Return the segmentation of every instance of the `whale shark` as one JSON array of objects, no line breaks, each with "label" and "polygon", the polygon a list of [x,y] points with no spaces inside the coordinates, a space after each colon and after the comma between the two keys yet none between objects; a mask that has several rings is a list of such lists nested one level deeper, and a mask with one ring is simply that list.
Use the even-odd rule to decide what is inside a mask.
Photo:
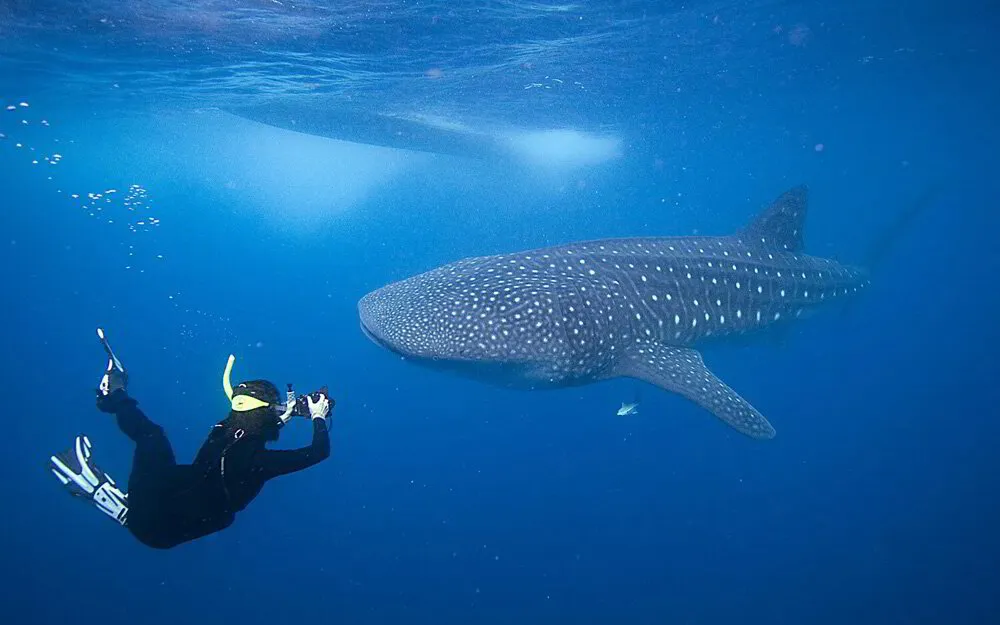
[{"label": "whale shark", "polygon": [[726,236],[647,237],[593,240],[506,254],[466,258],[379,288],[363,296],[357,304],[362,330],[372,341],[406,359],[505,386],[532,389],[578,386],[618,377],[639,379],[688,398],[737,431],[754,439],[773,439],[776,430],[758,410],[709,370],[697,348],[707,342],[793,322],[818,307],[850,298],[870,285],[868,270],[803,253],[803,230],[808,204],[808,187],[801,185],[785,192],[736,233]]}]

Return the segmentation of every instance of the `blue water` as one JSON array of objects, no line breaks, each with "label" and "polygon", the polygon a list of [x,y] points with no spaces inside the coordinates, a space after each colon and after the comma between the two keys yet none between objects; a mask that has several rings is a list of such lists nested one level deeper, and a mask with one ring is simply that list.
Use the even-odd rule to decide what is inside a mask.
[{"label": "blue water", "polygon": [[[998,328],[996,170],[1000,11],[990,2],[609,3],[207,2],[63,2],[6,2],[0,9],[0,189],[6,413],[2,453],[4,511],[0,534],[5,619],[23,623],[587,623],[946,624],[999,622],[1000,577]],[[370,289],[458,258],[599,237],[731,233],[782,191],[803,182],[812,188],[806,251],[858,263],[894,217],[935,190],[924,214],[895,237],[866,297],[759,340],[714,346],[704,354],[713,370],[769,417],[779,435],[765,444],[742,437],[679,397],[627,379],[547,393],[509,391],[403,363],[362,336],[354,305]],[[187,462],[227,407],[219,379],[229,352],[237,355],[235,376],[294,382],[302,391],[328,382],[335,399],[330,460],[270,484],[229,530],[167,552],[147,550],[101,514],[66,496],[47,469],[47,458],[86,431],[101,466],[123,483],[130,469],[131,445],[92,404],[103,356],[93,328],[104,326],[131,373],[131,390]],[[219,112],[229,105],[279,98],[323,106],[418,112],[481,125],[576,129],[618,141],[616,154],[600,162],[552,169],[536,161],[476,161],[346,144],[258,126]],[[295,448],[309,441],[307,424],[292,422],[278,446]],[[616,418],[618,405],[637,397],[641,415]]]}]

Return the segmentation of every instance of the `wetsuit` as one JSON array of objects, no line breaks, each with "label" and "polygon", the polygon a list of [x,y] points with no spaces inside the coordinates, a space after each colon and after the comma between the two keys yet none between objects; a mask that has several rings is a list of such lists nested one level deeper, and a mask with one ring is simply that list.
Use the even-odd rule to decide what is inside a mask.
[{"label": "wetsuit", "polygon": [[178,465],[170,444],[162,428],[148,419],[138,407],[137,402],[120,390],[106,397],[97,399],[99,408],[116,416],[119,429],[137,444],[128,489],[128,513],[126,526],[141,543],[154,548],[167,549],[224,529],[232,524],[236,513],[243,510],[257,495],[269,479],[313,466],[327,458],[330,452],[329,436],[325,418],[313,419],[313,439],[310,446],[295,450],[266,450],[264,438],[233,427],[224,421],[216,425],[190,465]]}]

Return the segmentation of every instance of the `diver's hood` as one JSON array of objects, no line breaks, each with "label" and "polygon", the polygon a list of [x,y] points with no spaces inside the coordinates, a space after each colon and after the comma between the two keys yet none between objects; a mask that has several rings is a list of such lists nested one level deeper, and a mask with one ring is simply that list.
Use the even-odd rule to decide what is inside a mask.
[{"label": "diver's hood", "polygon": [[231,411],[226,419],[217,424],[228,432],[233,433],[236,438],[248,437],[252,439],[260,439],[272,441],[277,439],[283,423],[275,412],[268,408],[241,412]]}]

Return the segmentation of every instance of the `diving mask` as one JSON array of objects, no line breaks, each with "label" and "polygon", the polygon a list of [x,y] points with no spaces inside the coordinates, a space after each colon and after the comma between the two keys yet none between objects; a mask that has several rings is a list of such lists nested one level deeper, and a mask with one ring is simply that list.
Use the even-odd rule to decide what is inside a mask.
[{"label": "diving mask", "polygon": [[286,423],[291,417],[294,409],[295,399],[293,392],[286,393],[286,400],[284,404],[280,403],[272,404],[251,395],[235,394],[231,382],[231,374],[233,365],[235,361],[235,356],[231,354],[228,359],[223,376],[223,386],[226,394],[231,403],[232,410],[236,412],[245,412],[264,407],[272,407],[276,414],[281,424]]}]

